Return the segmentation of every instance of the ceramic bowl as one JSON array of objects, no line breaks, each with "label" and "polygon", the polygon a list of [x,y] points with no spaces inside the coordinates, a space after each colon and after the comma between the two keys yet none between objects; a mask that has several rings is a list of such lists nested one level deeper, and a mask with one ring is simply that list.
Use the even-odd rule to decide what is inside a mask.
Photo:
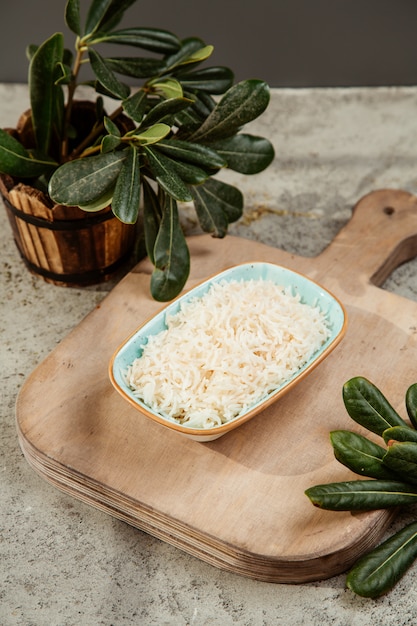
[{"label": "ceramic bowl", "polygon": [[[287,393],[325,359],[342,339],[346,331],[347,321],[346,312],[341,302],[325,288],[301,274],[271,263],[254,262],[234,266],[215,275],[174,300],[136,330],[131,336],[127,338],[117,350],[110,361],[109,372],[110,380],[117,391],[136,409],[144,415],[161,425],[183,435],[201,442],[211,441],[233,430],[250,419]],[[224,424],[210,428],[190,428],[182,425],[159,414],[136,397],[126,383],[123,374],[134,359],[141,355],[142,347],[150,336],[158,333],[166,328],[166,314],[174,315],[184,302],[196,297],[202,297],[213,283],[225,280],[251,280],[270,280],[283,287],[291,286],[293,295],[299,294],[302,302],[311,305],[318,305],[326,317],[330,330],[330,335],[326,341],[307,363],[282,385],[252,406],[247,411]]]}]

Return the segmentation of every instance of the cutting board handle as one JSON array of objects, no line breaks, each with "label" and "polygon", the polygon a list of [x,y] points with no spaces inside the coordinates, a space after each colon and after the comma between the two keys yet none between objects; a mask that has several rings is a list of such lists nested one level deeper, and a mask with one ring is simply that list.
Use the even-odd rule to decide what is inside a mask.
[{"label": "cutting board handle", "polygon": [[361,199],[354,207],[352,218],[339,233],[330,245],[317,258],[322,272],[331,267],[333,276],[347,281],[351,280],[381,285],[397,266],[417,256],[417,197],[404,191],[386,189],[372,192]]}]

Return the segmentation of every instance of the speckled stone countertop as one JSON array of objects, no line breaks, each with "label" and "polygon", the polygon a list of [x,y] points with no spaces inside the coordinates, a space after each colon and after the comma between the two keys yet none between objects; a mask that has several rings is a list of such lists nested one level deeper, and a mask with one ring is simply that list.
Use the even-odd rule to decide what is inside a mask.
[{"label": "speckled stone countertop", "polygon": [[[417,611],[416,564],[389,595],[376,601],[361,599],[344,589],[344,576],[302,585],[285,585],[262,583],[219,570],[66,495],[45,482],[28,465],[19,448],[14,420],[16,394],[27,376],[112,288],[112,283],[80,290],[55,287],[28,273],[13,242],[5,211],[1,209],[1,252],[0,273],[1,295],[0,338],[2,368],[0,522],[0,621],[1,625],[52,626],[194,625],[198,626],[319,625],[347,626],[402,625],[415,623]],[[369,191],[390,187],[417,193],[417,88],[405,88],[273,90],[270,107],[261,119],[252,124],[251,132],[270,137],[276,149],[276,160],[266,172],[251,178],[229,173],[228,180],[237,183],[246,196],[245,216],[229,232],[306,256],[316,256],[333,238],[350,217],[353,205]],[[0,127],[15,126],[19,113],[29,107],[27,86],[4,84],[0,86]],[[417,262],[413,260],[397,269],[382,287],[417,301]],[[184,225],[189,233],[198,232],[193,215],[184,214]],[[398,517],[392,529],[400,527],[411,518],[412,511]]]}]

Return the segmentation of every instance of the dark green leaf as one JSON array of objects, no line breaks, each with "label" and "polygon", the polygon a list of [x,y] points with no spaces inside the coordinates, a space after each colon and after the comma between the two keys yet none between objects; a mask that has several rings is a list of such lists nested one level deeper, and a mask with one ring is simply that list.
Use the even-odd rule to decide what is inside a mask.
[{"label": "dark green leaf", "polygon": [[120,22],[124,15],[126,11],[131,5],[135,4],[136,0],[112,0],[112,1],[104,16],[99,25],[101,32],[108,32],[114,29]]},{"label": "dark green leaf", "polygon": [[199,223],[203,231],[210,233],[213,237],[222,238],[226,235],[229,222],[227,216],[223,211],[220,203],[208,193],[206,191],[203,186],[192,188],[192,194],[194,198],[194,204]]},{"label": "dark green leaf", "polygon": [[112,187],[104,193],[104,194],[88,204],[78,205],[81,210],[88,212],[96,212],[101,210],[107,207],[111,204],[112,199],[114,190],[114,188]]},{"label": "dark green leaf", "polygon": [[180,42],[180,48],[173,54],[165,58],[166,66],[166,71],[171,70],[176,67],[183,64],[194,54],[199,50],[205,47],[205,43],[199,38],[194,37],[190,37],[185,39]]},{"label": "dark green leaf", "polygon": [[58,64],[63,62],[63,54],[64,48],[63,37],[62,33],[56,33],[42,44],[33,55],[29,68],[29,85],[33,127],[39,152],[48,155],[53,133],[61,130],[64,104],[62,88],[54,83],[56,76],[56,69]]},{"label": "dark green leaf", "polygon": [[105,135],[102,140],[101,143],[101,152],[103,153],[110,152],[116,149],[121,143],[121,138],[114,135]]},{"label": "dark green leaf", "polygon": [[113,152],[67,162],[58,168],[52,176],[49,185],[49,194],[55,202],[66,205],[87,205],[95,201],[106,193],[109,189],[113,188],[126,156],[126,150]]},{"label": "dark green leaf", "polygon": [[148,78],[159,74],[164,69],[164,63],[158,59],[134,57],[112,57],[105,59],[107,67],[114,72],[127,76],[137,78]]},{"label": "dark green leaf", "polygon": [[107,65],[105,60],[94,50],[90,48],[89,51],[89,57],[92,69],[96,77],[103,87],[118,98],[123,99],[127,98],[130,93],[130,88],[126,85],[120,82],[111,70]]},{"label": "dark green leaf", "polygon": [[407,389],[405,401],[406,401],[406,407],[409,418],[413,426],[417,429],[417,383],[415,383]]},{"label": "dark green leaf", "polygon": [[169,54],[174,53],[180,49],[181,43],[177,36],[168,31],[154,28],[128,28],[108,33],[101,33],[93,39],[93,43],[113,43],[121,45],[128,45],[141,48],[150,51],[163,54]]},{"label": "dark green leaf", "polygon": [[185,284],[189,274],[190,260],[188,247],[179,222],[177,205],[174,199],[169,196],[167,196],[165,205],[163,211],[162,219],[154,248],[155,269],[151,278],[151,292],[153,297],[159,301],[167,301],[173,299],[181,290]]},{"label": "dark green leaf", "polygon": [[189,107],[191,103],[191,101],[185,98],[173,98],[171,99],[163,100],[155,105],[147,114],[145,122],[145,125],[149,125],[163,121],[169,116],[170,117],[183,110]]},{"label": "dark green leaf", "polygon": [[399,481],[377,480],[370,480],[360,480],[320,485],[309,488],[305,492],[313,504],[319,508],[338,511],[369,510],[380,509],[402,505],[417,504],[417,489],[408,484]]},{"label": "dark green leaf", "polygon": [[417,557],[417,522],[414,522],[397,533],[359,560],[349,572],[347,578],[347,587],[360,596],[375,598],[381,596],[392,588],[401,578]]},{"label": "dark green leaf", "polygon": [[26,56],[29,61],[31,61],[32,58],[36,52],[39,47],[38,45],[34,44],[29,44],[26,49]]},{"label": "dark green leaf", "polygon": [[72,72],[71,67],[60,62],[57,66],[58,74],[56,78],[55,79],[55,84],[58,85],[66,85],[70,83],[72,78]]},{"label": "dark green leaf", "polygon": [[158,150],[175,159],[191,163],[202,167],[216,170],[226,166],[225,160],[212,148],[207,146],[196,144],[190,142],[172,139],[158,142]]},{"label": "dark green leaf", "polygon": [[106,130],[108,133],[113,135],[116,137],[120,137],[121,133],[118,127],[109,117],[105,116],[104,115],[103,122],[104,126]]},{"label": "dark green leaf", "polygon": [[231,69],[224,67],[209,67],[197,71],[184,73],[180,72],[176,74],[181,83],[185,89],[199,90],[207,92],[211,94],[222,94],[233,85],[234,75]]},{"label": "dark green leaf", "polygon": [[125,12],[136,0],[93,0],[90,6],[87,16],[85,28],[85,34],[90,36],[98,31],[106,32],[114,28],[121,20]]},{"label": "dark green leaf", "polygon": [[274,149],[271,143],[266,139],[259,137],[246,134],[239,134],[210,144],[225,160],[228,168],[244,174],[255,174],[260,172],[267,168],[274,158]]},{"label": "dark green leaf", "polygon": [[184,182],[189,185],[199,185],[205,181],[209,176],[209,174],[199,167],[188,163],[180,162],[182,161],[170,160],[173,168]]},{"label": "dark green leaf", "polygon": [[112,201],[112,208],[113,212],[122,222],[131,224],[136,223],[139,211],[140,187],[140,175],[139,152],[136,148],[131,147],[127,152],[127,156],[123,164],[117,179]]},{"label": "dark green leaf", "polygon": [[0,128],[0,172],[21,178],[32,178],[37,177],[47,172],[57,165],[53,160],[40,160],[35,158],[14,138],[8,133]]},{"label": "dark green leaf", "polygon": [[155,264],[154,253],[154,247],[162,217],[162,209],[157,195],[147,180],[143,177],[142,181],[144,210],[144,231],[146,252],[152,264]]},{"label": "dark green leaf", "polygon": [[238,189],[226,183],[215,179],[210,178],[197,188],[190,188],[194,198],[195,207],[197,212],[197,203],[201,203],[201,210],[200,215],[202,216],[203,213],[212,212],[219,216],[219,220],[221,220],[219,209],[226,216],[228,224],[237,220],[242,216],[243,206],[243,195]]},{"label": "dark green leaf", "polygon": [[143,90],[139,90],[123,101],[122,105],[125,112],[130,118],[138,123],[142,122],[147,106],[147,98],[145,93]]},{"label": "dark green leaf", "polygon": [[79,0],[68,0],[65,9],[65,21],[70,30],[76,34],[76,35],[81,36],[80,13],[80,4]]},{"label": "dark green leaf", "polygon": [[353,420],[371,431],[382,436],[383,432],[391,426],[408,426],[406,424],[375,385],[363,377],[355,377],[346,382],[343,387],[343,399],[347,412]]},{"label": "dark green leaf", "polygon": [[416,484],[417,482],[417,443],[413,442],[397,442],[389,446],[383,460],[385,465],[397,473],[404,480]]},{"label": "dark green leaf", "polygon": [[217,102],[210,94],[200,90],[195,94],[194,93],[195,103],[194,107],[196,111],[198,111],[202,118],[206,117],[213,111],[216,106]]},{"label": "dark green leaf", "polygon": [[359,434],[347,431],[340,430],[331,432],[330,437],[336,459],[351,470],[359,475],[377,479],[390,480],[399,480],[399,478],[383,464],[382,460],[387,450],[372,442]]},{"label": "dark green leaf", "polygon": [[148,146],[143,146],[143,149],[147,157],[150,169],[156,180],[161,187],[163,189],[176,200],[187,202],[192,200],[192,197],[188,188],[177,173],[172,166],[171,160],[152,147]]},{"label": "dark green leaf", "polygon": [[214,108],[216,103],[210,95],[201,91],[195,94],[190,91],[184,91],[184,97],[190,100],[193,100],[193,104],[185,110],[176,114],[174,124],[178,127],[179,131],[177,134],[178,138],[183,139],[188,137],[193,132],[199,128],[201,124]]},{"label": "dark green leaf", "polygon": [[199,129],[193,134],[192,139],[196,141],[211,142],[231,136],[237,132],[240,128],[260,115],[267,108],[270,97],[269,86],[264,81],[252,79],[240,82],[229,89]]},{"label": "dark green leaf", "polygon": [[92,0],[88,11],[86,20],[85,25],[85,35],[90,35],[98,30],[105,16],[107,11],[112,4],[114,0]]},{"label": "dark green leaf", "polygon": [[391,440],[394,440],[400,442],[417,442],[417,430],[407,427],[399,426],[395,426],[389,428],[383,432],[383,438],[386,444]]}]

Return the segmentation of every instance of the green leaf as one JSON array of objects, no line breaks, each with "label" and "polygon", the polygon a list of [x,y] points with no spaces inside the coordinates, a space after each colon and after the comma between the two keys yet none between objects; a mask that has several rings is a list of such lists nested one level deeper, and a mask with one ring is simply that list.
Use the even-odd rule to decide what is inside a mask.
[{"label": "green leaf", "polygon": [[234,75],[231,69],[224,67],[210,67],[191,72],[189,71],[185,73],[177,72],[176,75],[184,88],[194,90],[199,90],[213,94],[222,94],[233,85]]},{"label": "green leaf", "polygon": [[113,4],[114,7],[115,3],[114,0],[92,0],[87,15],[85,26],[85,34],[90,35],[98,30],[105,19],[107,13],[110,9]]},{"label": "green leaf", "polygon": [[223,211],[220,203],[205,191],[204,187],[200,186],[192,189],[192,196],[193,194],[195,208],[199,223],[203,231],[210,233],[213,237],[222,238],[226,235],[229,222],[227,216]]},{"label": "green leaf", "polygon": [[172,70],[177,67],[187,63],[188,60],[198,51],[205,47],[205,43],[199,38],[195,37],[191,37],[185,39],[180,42],[180,48],[175,52],[169,56],[165,58],[166,67],[166,71]]},{"label": "green leaf", "polygon": [[38,159],[32,156],[17,140],[4,130],[0,128],[0,172],[21,178],[32,178],[37,177],[49,171],[58,164],[54,160]]},{"label": "green leaf", "polygon": [[101,152],[104,153],[110,152],[116,149],[121,143],[121,138],[117,136],[113,135],[105,135],[102,140],[101,143]]},{"label": "green leaf", "polygon": [[191,201],[192,197],[188,188],[177,173],[172,167],[171,161],[157,150],[149,146],[143,146],[143,149],[147,157],[150,169],[156,180],[161,187],[163,189],[176,200],[186,202]]},{"label": "green leaf", "polygon": [[112,30],[119,24],[123,17],[126,11],[131,5],[135,4],[136,0],[112,0],[109,7],[105,13],[104,17],[101,20],[99,26],[101,32],[108,32]]},{"label": "green leaf", "polygon": [[55,84],[58,85],[67,85],[71,82],[72,76],[72,72],[71,67],[65,64],[61,63],[57,64],[57,69],[59,73],[55,80]]},{"label": "green leaf", "polygon": [[402,505],[417,504],[417,489],[401,481],[375,480],[360,480],[318,485],[307,489],[305,493],[316,507],[329,510],[341,511],[368,510],[380,509]]},{"label": "green leaf", "polygon": [[118,80],[99,53],[90,48],[88,52],[92,69],[98,81],[102,84],[105,89],[118,98],[125,99],[130,95],[130,88]]},{"label": "green leaf", "polygon": [[214,48],[212,45],[206,45],[196,50],[192,54],[182,61],[182,64],[196,63],[200,63],[210,57],[213,52]]},{"label": "green leaf", "polygon": [[159,142],[158,146],[158,150],[174,159],[194,164],[205,168],[217,170],[226,166],[225,160],[211,147],[180,140],[172,139]]},{"label": "green leaf", "polygon": [[342,464],[359,475],[377,479],[390,480],[399,480],[398,476],[384,465],[382,460],[386,452],[386,449],[369,440],[361,435],[352,432],[341,430],[336,431],[332,431],[330,435],[332,445],[334,450],[335,458]]},{"label": "green leaf", "polygon": [[94,202],[114,186],[126,156],[126,150],[97,155],[68,162],[58,168],[51,177],[49,184],[49,194],[54,201],[63,205],[78,206],[84,206]]},{"label": "green leaf", "polygon": [[237,134],[237,135],[209,144],[225,159],[228,168],[241,173],[249,175],[259,173],[268,167],[274,158],[274,149],[271,143],[267,139],[247,134]]},{"label": "green leaf", "polygon": [[188,91],[184,91],[184,96],[194,100],[193,104],[185,110],[178,113],[175,117],[175,124],[179,129],[178,135],[183,139],[199,128],[205,119],[215,107],[216,103],[210,95],[200,91],[196,95]]},{"label": "green leaf", "polygon": [[389,428],[383,432],[383,438],[386,444],[391,440],[394,440],[400,442],[417,442],[417,431],[413,429],[408,427],[399,426],[395,426]]},{"label": "green leaf", "polygon": [[101,196],[94,201],[93,201],[88,204],[78,205],[80,209],[81,209],[87,212],[96,212],[101,210],[107,207],[111,204],[114,190],[113,186]]},{"label": "green leaf", "polygon": [[127,152],[127,156],[123,164],[117,179],[112,201],[112,209],[114,214],[124,223],[133,224],[137,221],[139,211],[140,189],[140,174],[139,151],[135,148],[131,146]]},{"label": "green leaf", "polygon": [[408,426],[406,424],[375,385],[363,377],[355,377],[346,382],[343,387],[343,399],[347,412],[353,420],[371,431],[381,436],[386,429],[392,426]]},{"label": "green leaf", "polygon": [[167,99],[174,99],[183,98],[183,91],[180,83],[176,79],[170,78],[163,79],[158,79],[155,81],[150,81],[148,86],[151,86],[154,93],[159,94],[163,97]]},{"label": "green leaf", "polygon": [[171,128],[166,124],[158,123],[144,130],[138,130],[132,137],[143,145],[149,145],[154,144],[160,141],[165,137],[171,132]]},{"label": "green leaf", "polygon": [[[243,195],[238,189],[224,182],[210,178],[197,188],[191,188],[197,213],[203,220],[204,213],[209,221],[208,214],[211,213],[217,215],[221,221],[220,211],[226,216],[228,224],[237,220],[242,216],[243,208]],[[197,205],[201,202],[201,206],[197,209]],[[207,227],[210,225],[208,220]]]},{"label": "green leaf", "polygon": [[30,62],[36,52],[39,47],[38,45],[34,44],[29,44],[26,48],[26,56],[29,62]]},{"label": "green leaf", "polygon": [[93,0],[88,11],[85,26],[85,34],[90,40],[92,35],[98,31],[101,33],[105,33],[117,26],[129,7],[137,1],[135,0]]},{"label": "green leaf", "polygon": [[103,123],[105,128],[108,133],[115,136],[116,137],[120,137],[121,133],[118,127],[108,116],[104,116],[103,119]]},{"label": "green leaf", "polygon": [[381,596],[392,588],[401,578],[417,557],[417,522],[414,522],[395,534],[359,560],[349,572],[346,579],[347,587],[360,596],[374,598]]},{"label": "green leaf", "polygon": [[383,460],[384,464],[398,474],[402,480],[415,484],[417,483],[417,443],[413,442],[397,442],[389,446]]},{"label": "green leaf", "polygon": [[161,73],[164,68],[164,63],[158,59],[134,57],[112,57],[105,59],[107,67],[114,72],[127,76],[137,78],[149,78]]},{"label": "green leaf", "polygon": [[80,13],[80,0],[68,0],[65,9],[65,21],[70,30],[76,34],[76,35],[81,36]]},{"label": "green leaf", "polygon": [[36,51],[31,60],[29,68],[29,87],[33,126],[38,150],[44,154],[48,154],[54,132],[60,133],[63,117],[64,102],[62,88],[55,83],[57,65],[63,62],[64,43],[62,33],[56,33],[42,44]]},{"label": "green leaf", "polygon": [[189,107],[193,103],[189,99],[183,98],[171,98],[169,99],[163,100],[155,105],[147,114],[145,124],[148,125],[163,121],[165,118],[170,117]]},{"label": "green leaf", "polygon": [[151,278],[151,292],[153,297],[159,301],[167,301],[173,299],[181,290],[184,286],[189,274],[190,262],[189,250],[179,222],[177,205],[174,199],[169,196],[167,196],[165,205],[163,211],[162,219],[154,248],[155,269]]},{"label": "green leaf", "polygon": [[229,89],[199,129],[193,134],[192,139],[196,141],[210,142],[229,137],[236,133],[240,128],[260,115],[267,108],[270,97],[269,86],[264,81],[252,79],[240,82]]},{"label": "green leaf", "polygon": [[121,45],[128,45],[141,48],[153,52],[164,54],[169,54],[177,52],[180,49],[181,43],[177,36],[166,30],[151,28],[129,28],[107,33],[100,33],[91,43],[113,43]]},{"label": "green leaf", "polygon": [[188,185],[199,185],[205,181],[209,177],[208,173],[199,167],[189,163],[185,163],[171,159],[171,164],[173,168],[178,174],[183,181]]},{"label": "green leaf", "polygon": [[410,420],[413,426],[417,429],[417,383],[413,383],[407,390],[405,399],[407,412]]},{"label": "green leaf", "polygon": [[144,231],[146,252],[152,264],[155,264],[154,253],[154,248],[162,217],[162,209],[157,195],[147,180],[143,177],[142,181],[144,212]]},{"label": "green leaf", "polygon": [[138,123],[142,122],[147,106],[147,99],[146,94],[143,90],[139,90],[123,101],[122,105],[125,112],[131,119]]}]

